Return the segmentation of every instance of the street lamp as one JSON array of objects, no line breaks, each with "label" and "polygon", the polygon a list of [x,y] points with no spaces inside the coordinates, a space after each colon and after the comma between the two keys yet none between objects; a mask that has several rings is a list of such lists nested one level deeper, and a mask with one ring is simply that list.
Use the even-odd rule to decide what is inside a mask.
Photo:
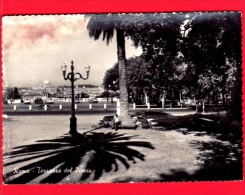
[{"label": "street lamp", "polygon": [[109,98],[109,93],[110,85],[108,85],[107,88],[107,103]]},{"label": "street lamp", "polygon": [[62,64],[61,67],[61,69],[63,73],[64,80],[70,80],[71,82],[71,90],[72,94],[71,111],[70,126],[70,130],[69,134],[73,135],[77,134],[77,125],[76,120],[77,120],[75,116],[75,112],[74,95],[74,82],[80,79],[86,80],[87,78],[88,80],[90,70],[90,66],[88,65],[85,66],[86,76],[87,77],[83,77],[80,73],[74,73],[74,68],[73,61],[71,61],[71,72],[68,73],[66,77],[66,72],[67,66],[66,64]]},{"label": "street lamp", "polygon": [[119,82],[114,80],[113,83],[114,88],[113,86],[114,90],[114,91],[118,91],[117,86],[117,82]]}]

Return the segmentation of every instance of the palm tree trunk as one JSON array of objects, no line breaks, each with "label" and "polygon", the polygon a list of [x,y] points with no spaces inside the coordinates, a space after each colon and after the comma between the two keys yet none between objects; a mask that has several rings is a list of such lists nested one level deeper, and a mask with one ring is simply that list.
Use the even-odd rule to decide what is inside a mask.
[{"label": "palm tree trunk", "polygon": [[117,36],[117,53],[118,57],[119,73],[119,77],[120,95],[120,116],[121,118],[128,117],[128,112],[129,108],[128,103],[128,92],[127,88],[126,69],[126,62],[125,49],[125,45],[124,30],[122,29],[118,29],[116,30]]}]

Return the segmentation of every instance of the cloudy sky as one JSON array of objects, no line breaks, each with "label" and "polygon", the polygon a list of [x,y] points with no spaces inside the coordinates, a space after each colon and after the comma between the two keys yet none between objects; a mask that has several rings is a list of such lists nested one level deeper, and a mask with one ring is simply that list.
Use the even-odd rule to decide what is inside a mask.
[{"label": "cloudy sky", "polygon": [[[40,86],[46,78],[55,86],[60,85],[69,85],[69,82],[63,80],[60,66],[65,62],[68,66],[73,59],[76,71],[85,75],[85,65],[88,64],[91,66],[91,73],[89,79],[85,81],[79,80],[76,84],[82,83],[99,85],[101,84],[106,70],[114,65],[117,61],[117,55],[115,37],[108,46],[103,40],[95,41],[88,36],[88,32],[86,27],[87,22],[82,15],[50,15],[48,16],[8,16],[3,18],[2,35],[3,71],[4,85],[12,87],[21,87]],[[135,49],[130,40],[126,40],[126,57],[137,56],[141,54],[141,48]]]}]

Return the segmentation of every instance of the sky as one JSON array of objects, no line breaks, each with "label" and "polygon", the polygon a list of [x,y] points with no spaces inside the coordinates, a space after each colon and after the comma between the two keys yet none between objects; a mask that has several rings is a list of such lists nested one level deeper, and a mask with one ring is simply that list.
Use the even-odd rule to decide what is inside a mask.
[{"label": "sky", "polygon": [[[90,75],[88,80],[82,80],[76,81],[76,84],[86,84],[101,85],[105,72],[117,62],[117,49],[115,36],[109,45],[101,39],[96,41],[89,37],[87,29],[87,20],[85,20],[83,15],[40,15],[36,16],[33,15],[29,16],[9,16],[3,17],[2,26],[2,43],[3,65],[3,72],[4,86],[9,87],[29,87],[42,85],[45,79],[48,79],[53,86],[64,85],[70,85],[70,81],[64,81],[60,67],[64,62],[68,66],[67,70],[70,70],[71,59],[74,61],[75,71],[80,73],[85,76],[85,67],[88,63],[91,67]],[[142,53],[141,48],[135,48],[132,44],[131,40],[126,40],[126,57],[138,56]]]}]

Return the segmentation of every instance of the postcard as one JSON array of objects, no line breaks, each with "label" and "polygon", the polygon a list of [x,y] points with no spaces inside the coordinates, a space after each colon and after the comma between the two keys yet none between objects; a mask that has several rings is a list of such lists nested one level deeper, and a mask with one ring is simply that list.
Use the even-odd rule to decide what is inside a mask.
[{"label": "postcard", "polygon": [[190,182],[213,181],[239,181],[243,180],[242,141],[242,90],[241,11],[208,12],[132,13],[115,14],[109,13],[104,14],[30,15],[3,16],[2,20],[3,120],[3,181],[5,185],[20,184],[80,184],[89,183]]}]

